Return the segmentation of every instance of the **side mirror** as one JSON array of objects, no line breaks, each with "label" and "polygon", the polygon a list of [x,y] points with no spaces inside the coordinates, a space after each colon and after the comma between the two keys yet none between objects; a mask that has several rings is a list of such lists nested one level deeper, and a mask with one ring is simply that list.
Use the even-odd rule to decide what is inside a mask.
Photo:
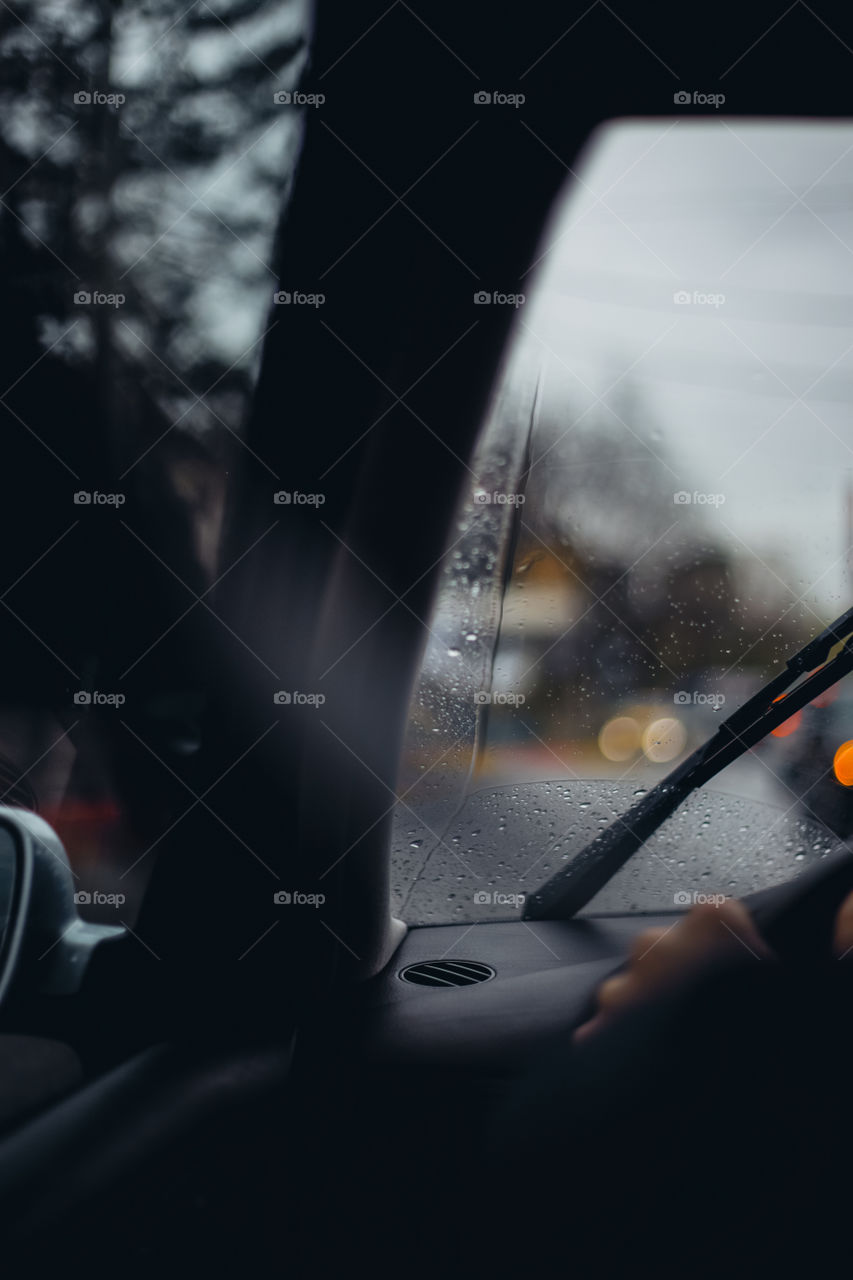
[{"label": "side mirror", "polygon": [[46,995],[67,995],[78,991],[95,946],[125,936],[124,927],[87,923],[79,917],[75,903],[73,877],[67,854],[56,832],[45,821],[29,811],[0,807],[0,1007],[13,987],[16,994],[26,991]]}]

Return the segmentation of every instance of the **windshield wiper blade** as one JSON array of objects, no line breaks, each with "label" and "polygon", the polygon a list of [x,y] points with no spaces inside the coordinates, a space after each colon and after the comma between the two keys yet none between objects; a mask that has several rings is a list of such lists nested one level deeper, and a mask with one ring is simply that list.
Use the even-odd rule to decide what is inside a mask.
[{"label": "windshield wiper blade", "polygon": [[523,919],[569,919],[587,904],[685,798],[853,669],[853,606],[787,661],[786,667],[721,724],[715,734],[592,841],[565,866],[526,899]]}]

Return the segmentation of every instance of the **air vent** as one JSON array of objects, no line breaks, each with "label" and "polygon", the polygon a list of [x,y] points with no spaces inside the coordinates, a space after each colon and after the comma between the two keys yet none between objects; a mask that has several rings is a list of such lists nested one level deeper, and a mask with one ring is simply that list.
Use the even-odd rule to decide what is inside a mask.
[{"label": "air vent", "polygon": [[398,974],[402,980],[417,985],[439,988],[461,987],[487,981],[495,976],[495,970],[484,963],[452,960],[438,960],[409,965]]}]

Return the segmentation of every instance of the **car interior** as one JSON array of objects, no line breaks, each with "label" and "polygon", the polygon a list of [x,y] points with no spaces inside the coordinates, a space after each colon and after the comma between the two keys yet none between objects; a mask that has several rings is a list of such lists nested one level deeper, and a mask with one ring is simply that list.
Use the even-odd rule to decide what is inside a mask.
[{"label": "car interior", "polygon": [[[850,626],[837,625],[819,663],[833,674],[732,753],[743,759],[660,816],[588,894],[563,911],[561,873],[718,729],[722,702],[733,713],[853,603],[850,572],[849,289],[850,16],[822,6],[689,7],[527,4],[233,0],[216,4],[16,3],[3,7],[3,450],[0,718],[0,1219],[9,1275],[78,1263],[90,1274],[330,1274],[343,1266],[463,1274],[476,1264],[493,1119],[514,1086],[588,1015],[598,984],[623,966],[635,936],[718,894],[748,899],[783,955],[816,949],[853,878],[846,846],[845,702],[819,710],[845,669]],[[777,247],[783,280],[743,274],[670,272],[660,255],[718,243],[706,198],[744,215],[743,252],[764,253],[784,208],[816,204],[826,259],[797,230]],[[688,476],[631,403],[633,370],[646,355],[664,368],[673,438],[696,462]],[[712,449],[749,453],[748,492],[695,493]],[[780,444],[772,420],[809,400],[809,370],[833,380],[822,426],[800,422]],[[707,531],[715,519],[734,543],[759,545],[738,614],[734,570]],[[667,334],[683,324],[732,326],[703,364]],[[761,324],[784,329],[785,390],[771,389]],[[556,412],[564,403],[592,406],[570,456]],[[586,374],[584,338],[605,333],[615,366]],[[839,340],[819,348],[795,328],[801,318]],[[617,385],[608,422],[595,417],[599,387]],[[683,683],[686,670],[725,672],[726,681]],[[627,453],[611,433],[616,417],[633,424]],[[572,492],[571,534],[562,535],[560,493]],[[621,252],[646,264],[620,284]],[[569,594],[583,578],[597,614]],[[671,640],[683,615],[695,650]],[[532,1235],[529,1270],[549,1271]],[[662,285],[666,304],[630,294]]]}]

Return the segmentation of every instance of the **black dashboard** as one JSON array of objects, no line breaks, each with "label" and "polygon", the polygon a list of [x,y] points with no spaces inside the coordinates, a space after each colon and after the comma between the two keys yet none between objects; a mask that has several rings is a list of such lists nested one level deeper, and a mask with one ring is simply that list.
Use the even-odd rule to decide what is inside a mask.
[{"label": "black dashboard", "polygon": [[[568,1031],[582,1013],[598,984],[623,963],[633,936],[647,928],[676,921],[678,913],[663,915],[607,916],[576,921],[512,922],[411,928],[385,970],[359,991],[357,1029],[364,1057],[378,1065],[436,1065],[512,1071],[556,1035]],[[454,961],[489,967],[494,976],[462,986],[422,986],[400,976],[410,966]]]}]

